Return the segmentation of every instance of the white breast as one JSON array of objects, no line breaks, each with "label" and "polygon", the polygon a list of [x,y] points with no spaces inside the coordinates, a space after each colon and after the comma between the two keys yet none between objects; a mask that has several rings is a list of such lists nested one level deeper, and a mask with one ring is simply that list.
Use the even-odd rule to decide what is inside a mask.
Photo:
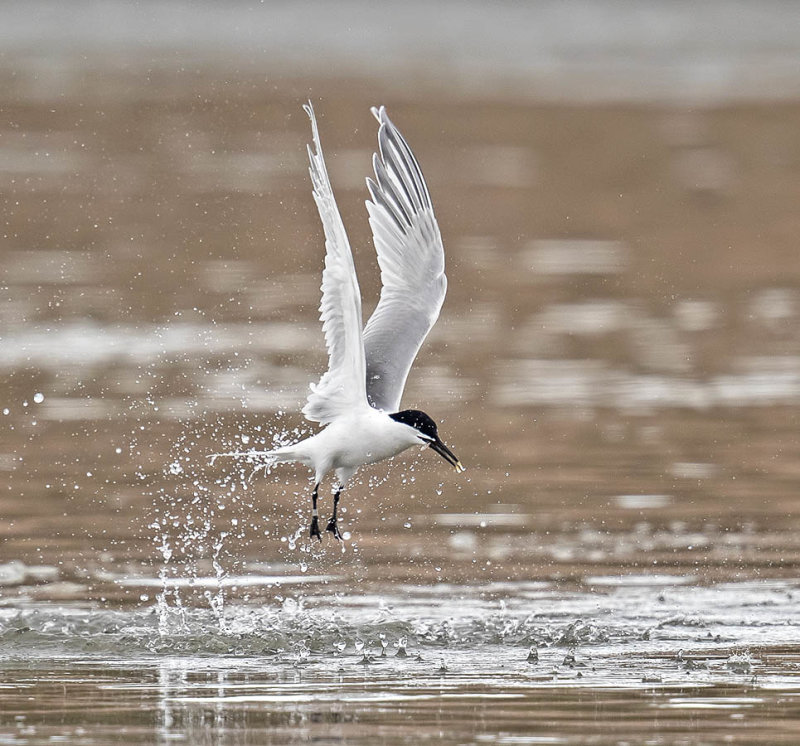
[{"label": "white breast", "polygon": [[361,465],[374,463],[396,455],[411,446],[421,444],[414,429],[393,420],[385,414],[376,410],[366,408],[354,414],[338,419],[321,432],[297,445],[307,454],[306,463],[313,464],[319,481],[328,471],[335,469],[348,479]]}]

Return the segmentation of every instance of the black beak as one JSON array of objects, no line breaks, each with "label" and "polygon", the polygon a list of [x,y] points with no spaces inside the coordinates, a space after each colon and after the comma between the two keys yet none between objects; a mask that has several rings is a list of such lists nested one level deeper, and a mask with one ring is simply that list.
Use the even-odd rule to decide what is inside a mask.
[{"label": "black beak", "polygon": [[461,472],[465,471],[465,467],[460,462],[453,452],[438,438],[429,444],[428,446],[453,466],[456,472]]}]

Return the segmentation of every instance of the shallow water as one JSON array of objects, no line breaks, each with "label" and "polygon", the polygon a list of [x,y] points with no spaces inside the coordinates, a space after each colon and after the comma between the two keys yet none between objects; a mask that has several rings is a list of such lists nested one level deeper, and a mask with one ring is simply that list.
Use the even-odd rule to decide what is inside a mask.
[{"label": "shallow water", "polygon": [[[408,57],[402,82],[378,65],[358,74],[365,50],[326,34],[339,74],[327,72],[318,57],[290,71],[285,50],[229,45],[233,26],[255,12],[236,5],[215,36],[210,5],[195,17],[196,49],[162,14],[186,20],[185,7],[162,4],[152,18],[78,4],[64,29],[16,9],[4,27],[10,52],[0,57],[0,186],[4,235],[0,257],[0,743],[495,743],[796,743],[798,739],[800,485],[800,279],[797,260],[800,117],[791,70],[792,26],[724,14],[741,56],[725,44],[682,56],[675,66],[641,39],[680,47],[682,11],[654,2],[631,22],[643,32],[636,45],[614,20],[628,5],[608,2],[606,30],[573,65],[561,60],[576,43],[555,6],[541,11],[551,53],[512,54],[517,42],[466,65],[462,47],[446,36],[436,74]],[[308,432],[298,407],[326,362],[316,312],[323,247],[303,161],[308,123],[299,105],[314,97],[329,169],[354,249],[367,311],[378,283],[363,205],[374,132],[367,106],[383,101],[414,147],[430,184],[447,249],[449,293],[441,318],[421,353],[403,402],[429,411],[469,471],[457,477],[428,451],[364,470],[343,499],[345,543],[308,541],[308,476],[298,469],[208,458],[219,451],[261,449]],[[750,60],[770,82],[760,97],[733,74]],[[166,28],[144,50],[128,38],[133,22]],[[593,88],[590,76],[617,70],[610,88]],[[698,23],[715,25],[714,3]],[[260,64],[274,58],[266,84]]]},{"label": "shallow water", "polygon": [[[797,583],[788,581],[731,583],[702,588],[686,577],[594,577],[571,590],[546,582],[396,587],[395,591],[351,596],[308,590],[302,605],[291,598],[270,607],[231,605],[221,614],[194,608],[161,616],[154,608],[106,611],[79,605],[26,604],[1,614],[5,708],[15,716],[9,742],[44,742],[55,733],[77,743],[96,743],[119,735],[131,742],[186,740],[196,742],[292,743],[326,739],[358,743],[476,742],[485,743],[620,743],[654,734],[685,737],[730,733],[736,742],[791,742],[798,712]],[[90,728],[80,713],[94,707]],[[614,732],[603,734],[605,724],[615,723]]]}]

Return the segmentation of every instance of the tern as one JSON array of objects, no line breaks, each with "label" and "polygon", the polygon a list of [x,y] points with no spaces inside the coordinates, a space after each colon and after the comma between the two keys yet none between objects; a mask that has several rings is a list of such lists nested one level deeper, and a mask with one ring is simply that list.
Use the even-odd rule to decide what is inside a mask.
[{"label": "tern", "polygon": [[320,483],[330,471],[336,472],[332,514],[326,530],[341,540],[337,519],[339,500],[346,485],[360,467],[390,458],[415,445],[429,446],[460,473],[465,468],[439,436],[436,422],[423,411],[399,408],[408,372],[424,340],[437,319],[445,297],[447,282],[444,270],[444,248],[425,179],[413,153],[382,107],[370,109],[378,122],[378,152],[373,155],[374,178],[366,178],[371,199],[366,202],[382,283],[379,301],[366,326],[362,325],[361,295],[349,242],[335,199],[324,160],[312,102],[303,106],[311,122],[313,146],[307,146],[314,199],[323,225],[326,253],[322,276],[320,314],[329,360],[327,372],[313,385],[302,413],[308,420],[326,426],[321,431],[299,442],[262,453],[278,462],[301,462],[314,472],[310,537],[321,540],[317,502]]}]

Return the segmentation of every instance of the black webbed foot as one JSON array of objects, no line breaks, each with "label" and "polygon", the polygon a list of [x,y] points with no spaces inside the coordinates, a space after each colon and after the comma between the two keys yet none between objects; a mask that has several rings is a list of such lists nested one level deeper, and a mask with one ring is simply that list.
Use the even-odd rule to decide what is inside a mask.
[{"label": "black webbed foot", "polygon": [[327,526],[326,531],[333,533],[334,537],[338,540],[342,540],[342,536],[339,531],[336,519],[332,518],[329,522]]},{"label": "black webbed foot", "polygon": [[310,528],[310,538],[318,538],[321,543],[322,538],[319,527],[318,522],[318,517],[313,515]]}]

